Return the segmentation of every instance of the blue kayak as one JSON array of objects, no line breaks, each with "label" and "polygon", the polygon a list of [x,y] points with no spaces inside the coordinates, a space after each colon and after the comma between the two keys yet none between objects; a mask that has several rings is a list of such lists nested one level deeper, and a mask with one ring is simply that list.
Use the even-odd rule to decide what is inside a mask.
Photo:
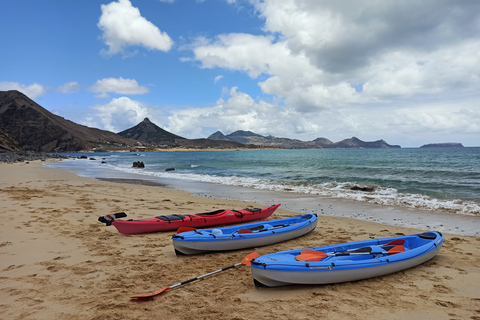
[{"label": "blue kayak", "polygon": [[260,286],[272,287],[296,284],[328,284],[353,281],[386,275],[416,266],[434,257],[439,251],[445,239],[440,232],[425,232],[425,233],[394,237],[353,242],[328,246],[307,249],[283,251],[265,255],[255,258],[251,263],[251,269],[255,285]]},{"label": "blue kayak", "polygon": [[177,255],[186,255],[210,252],[233,250],[237,250],[246,248],[264,246],[277,243],[299,237],[308,233],[315,229],[317,224],[318,218],[316,214],[307,214],[301,216],[239,225],[212,229],[195,229],[183,232],[179,229],[177,234],[172,237],[174,249]]}]

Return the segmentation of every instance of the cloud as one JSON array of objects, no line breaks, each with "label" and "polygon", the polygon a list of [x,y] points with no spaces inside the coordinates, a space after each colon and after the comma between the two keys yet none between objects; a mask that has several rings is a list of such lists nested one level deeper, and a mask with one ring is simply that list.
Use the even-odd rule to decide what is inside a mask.
[{"label": "cloud", "polygon": [[223,77],[222,75],[219,75],[215,77],[214,81],[215,83],[221,80]]},{"label": "cloud", "polygon": [[172,115],[168,118],[168,125],[166,129],[179,135],[192,138],[196,138],[209,135],[214,132],[208,132],[204,129],[211,128],[216,128],[225,133],[230,133],[237,130],[244,130],[267,135],[274,133],[280,136],[287,136],[293,133],[300,133],[305,131],[318,130],[319,126],[317,124],[307,121],[296,111],[292,109],[282,108],[274,103],[268,103],[264,101],[256,101],[246,93],[238,92],[238,88],[234,87],[229,90],[229,98],[225,101],[222,97],[217,101],[216,105],[208,108],[189,108],[173,111]]},{"label": "cloud", "polygon": [[133,79],[124,79],[122,77],[118,78],[106,78],[99,80],[92,86],[89,89],[94,92],[99,92],[101,93],[98,97],[108,98],[108,92],[111,92],[119,94],[144,94],[149,92],[148,88],[138,85],[137,81]]},{"label": "cloud", "polygon": [[163,32],[156,26],[141,15],[139,9],[133,6],[129,0],[120,0],[117,2],[112,2],[106,5],[101,5],[102,14],[97,25],[103,32],[102,37],[109,49],[105,53],[108,55],[114,55],[120,53],[124,53],[124,49],[129,46],[141,45],[149,49],[164,51],[169,51],[173,43],[167,33]]},{"label": "cloud", "polygon": [[17,90],[23,93],[29,97],[30,99],[34,100],[43,95],[47,92],[47,90],[45,86],[35,83],[28,85],[21,84],[16,82],[12,82],[0,81],[0,91]]},{"label": "cloud", "polygon": [[478,88],[480,69],[478,50],[480,38],[480,15],[472,13],[480,11],[480,3],[475,1],[463,2],[439,1],[429,0],[425,1],[379,2],[347,0],[338,3],[329,1],[282,1],[267,0],[255,3],[258,11],[265,22],[265,35],[255,35],[235,33],[220,35],[212,39],[202,39],[194,43],[193,53],[196,60],[201,62],[203,68],[220,68],[244,71],[253,79],[264,73],[267,79],[257,83],[265,94],[272,94],[285,99],[286,104],[302,112],[313,112],[355,104],[365,107],[377,103],[390,103],[393,99],[414,97],[420,95],[435,95],[442,92],[472,91]]},{"label": "cloud", "polygon": [[78,82],[74,81],[70,82],[68,82],[61,86],[57,88],[58,91],[65,94],[74,93],[79,91],[80,89],[80,85]]},{"label": "cloud", "polygon": [[[109,131],[118,132],[134,126],[141,122],[145,117],[149,117],[150,112],[148,107],[140,102],[132,100],[126,97],[121,97],[117,99],[112,99],[108,104],[100,104],[92,106],[96,114],[88,116],[82,124],[90,126],[102,128]],[[100,123],[93,120],[94,119],[99,119]]]}]

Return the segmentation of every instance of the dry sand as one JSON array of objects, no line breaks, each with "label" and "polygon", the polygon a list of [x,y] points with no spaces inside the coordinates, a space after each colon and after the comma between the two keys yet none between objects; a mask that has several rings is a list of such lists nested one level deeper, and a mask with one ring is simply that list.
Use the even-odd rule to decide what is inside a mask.
[{"label": "dry sand", "polygon": [[[264,254],[275,251],[406,234],[424,231],[340,217],[321,216],[317,229],[306,236],[276,245],[233,252],[176,258],[171,243],[172,232],[127,236],[119,234],[114,227],[107,227],[96,220],[101,215],[123,211],[131,218],[138,219],[173,213],[187,214],[225,208],[232,209],[267,206],[274,203],[255,203],[192,196],[187,192],[153,186],[109,182],[79,177],[65,170],[44,167],[41,161],[28,163],[0,164],[0,197],[1,205],[0,252],[0,319],[228,319],[473,319],[480,320],[480,237],[446,234],[443,248],[435,258],[415,268],[383,277],[356,282],[322,286],[296,286],[273,288],[254,288],[249,267],[244,265],[171,290],[151,300],[138,302],[129,300],[131,295],[148,293],[239,262],[252,251]],[[298,215],[281,207],[271,218],[279,218]]]}]

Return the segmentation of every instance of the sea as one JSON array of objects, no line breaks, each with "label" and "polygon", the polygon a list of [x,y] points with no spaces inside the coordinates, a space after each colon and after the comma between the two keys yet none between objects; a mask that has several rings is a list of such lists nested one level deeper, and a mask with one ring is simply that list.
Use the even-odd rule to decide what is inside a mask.
[{"label": "sea", "polygon": [[[338,199],[346,199],[379,205],[438,211],[458,216],[480,217],[480,147],[446,148],[355,149],[246,150],[216,151],[127,152],[101,153],[60,153],[71,158],[58,163],[46,164],[50,167],[69,169],[81,176],[100,178],[142,179],[164,183],[170,181],[177,181],[177,187],[190,182],[212,184],[221,187],[232,186],[246,188],[251,191],[271,191],[288,193],[290,198],[295,197],[315,196]],[[133,162],[143,162],[144,168],[133,168]],[[88,159],[79,159],[83,155]]]}]

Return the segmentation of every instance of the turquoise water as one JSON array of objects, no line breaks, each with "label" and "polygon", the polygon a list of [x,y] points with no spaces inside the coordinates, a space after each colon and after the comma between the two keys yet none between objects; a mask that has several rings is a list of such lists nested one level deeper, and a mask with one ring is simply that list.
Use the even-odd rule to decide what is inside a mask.
[{"label": "turquoise water", "polygon": [[[96,160],[86,160],[72,159],[51,166],[80,170],[82,175],[98,177],[103,170],[114,170],[123,174],[140,174],[151,180],[164,177],[216,183],[268,190],[284,191],[366,201],[380,204],[429,209],[440,209],[467,215],[480,215],[480,148],[410,148],[406,149],[323,149],[297,150],[217,151],[168,152],[136,153],[97,153],[85,154]],[[351,190],[352,186],[373,187],[374,191],[368,192]],[[134,161],[142,161],[145,165],[144,169],[131,168]],[[175,168],[175,171],[164,171],[168,168]],[[76,156],[81,154],[62,154]]]}]

